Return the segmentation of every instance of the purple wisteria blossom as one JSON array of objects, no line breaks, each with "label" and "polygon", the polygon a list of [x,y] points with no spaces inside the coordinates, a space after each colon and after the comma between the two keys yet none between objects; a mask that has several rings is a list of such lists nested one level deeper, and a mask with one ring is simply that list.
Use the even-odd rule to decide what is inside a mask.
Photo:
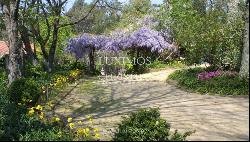
[{"label": "purple wisteria blossom", "polygon": [[128,36],[122,39],[120,43],[121,47],[125,49],[130,48],[146,48],[151,50],[151,52],[152,52],[156,51],[161,52],[165,49],[172,50],[176,49],[174,45],[167,42],[166,41],[162,35],[158,31],[152,30],[148,28],[142,28],[134,32]]},{"label": "purple wisteria blossom", "polygon": [[161,34],[157,31],[152,30],[148,28],[142,28],[128,35],[124,36],[114,37],[110,37],[102,35],[98,35],[84,34],[78,38],[74,38],[70,39],[67,47],[66,50],[67,51],[74,54],[76,58],[82,58],[87,54],[94,48],[97,50],[109,51],[113,51],[117,52],[121,50],[124,50],[134,48],[145,48],[151,51],[152,52],[161,52],[165,49],[172,50],[176,49],[174,45],[167,42]]}]

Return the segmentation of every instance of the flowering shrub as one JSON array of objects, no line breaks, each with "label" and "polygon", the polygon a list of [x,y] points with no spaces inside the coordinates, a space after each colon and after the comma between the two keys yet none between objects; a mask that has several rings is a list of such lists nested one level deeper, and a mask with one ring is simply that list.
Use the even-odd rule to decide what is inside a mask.
[{"label": "flowering shrub", "polygon": [[207,71],[202,72],[197,75],[198,80],[207,80],[217,76],[221,75],[221,71],[219,70],[215,70],[217,71],[205,72]]},{"label": "flowering shrub", "polygon": [[[98,128],[93,128],[83,123],[83,120],[75,121],[74,121],[72,117],[62,118],[63,117],[53,116],[46,116],[46,111],[50,109],[51,109],[51,101],[49,106],[48,104],[44,106],[38,105],[34,107],[29,108],[27,114],[27,116],[31,117],[36,118],[43,122],[43,123],[50,124],[53,126],[59,126],[64,128],[65,132],[73,136],[73,140],[79,141],[80,140],[96,140],[100,139],[100,135],[99,130]],[[92,116],[88,115],[86,117],[87,121],[91,124],[93,123],[93,119]]]},{"label": "flowering shrub", "polygon": [[[215,72],[211,75],[217,75],[219,76],[214,77],[210,77],[212,78],[205,80],[207,81],[197,79],[197,75],[202,72],[210,72],[208,71],[212,68],[205,68],[207,69],[201,68],[194,68],[192,69],[181,70],[174,72],[175,73],[169,75],[169,79],[177,81],[178,86],[184,87],[185,89],[189,89],[195,91],[195,92],[212,94],[229,95],[248,95],[249,93],[249,81],[245,79],[240,78],[238,74],[239,73],[228,71],[220,71],[220,76],[218,73],[219,71],[217,71],[217,74]],[[208,75],[205,77],[209,78]]]},{"label": "flowering shrub", "polygon": [[69,80],[70,82],[75,81],[78,77],[79,79],[80,74],[81,76],[81,71],[78,69],[76,69],[69,72]]},{"label": "flowering shrub", "polygon": [[13,82],[8,89],[8,91],[7,92],[10,97],[11,101],[15,102],[16,104],[29,105],[34,105],[38,100],[41,93],[41,89],[40,91],[38,84],[35,81],[31,79],[22,78]]},{"label": "flowering shrub", "polygon": [[56,75],[53,80],[52,82],[54,82],[50,84],[50,87],[53,88],[54,87],[56,89],[60,89],[64,86],[67,81],[68,80],[66,76],[60,75]]},{"label": "flowering shrub", "polygon": [[208,80],[214,77],[220,76],[221,75],[231,77],[235,77],[240,74],[236,73],[238,72],[230,71],[222,71],[218,69],[219,70],[207,72],[205,71],[200,73],[199,72],[197,76],[198,80]]}]

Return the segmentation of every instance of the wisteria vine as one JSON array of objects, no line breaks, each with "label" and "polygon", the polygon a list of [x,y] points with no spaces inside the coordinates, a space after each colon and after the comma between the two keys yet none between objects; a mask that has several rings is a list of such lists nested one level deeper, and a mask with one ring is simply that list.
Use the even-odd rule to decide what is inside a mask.
[{"label": "wisteria vine", "polygon": [[167,42],[164,38],[160,33],[160,32],[147,28],[144,27],[128,35],[124,36],[115,37],[100,35],[83,34],[82,36],[75,38],[71,38],[68,43],[68,47],[67,45],[66,50],[67,51],[74,54],[76,58],[83,58],[86,54],[90,53],[93,48],[97,50],[109,51],[120,52],[118,51],[134,48],[145,48],[151,50],[151,52],[158,51],[156,52],[161,52],[165,49],[172,50],[176,49],[174,45]]}]

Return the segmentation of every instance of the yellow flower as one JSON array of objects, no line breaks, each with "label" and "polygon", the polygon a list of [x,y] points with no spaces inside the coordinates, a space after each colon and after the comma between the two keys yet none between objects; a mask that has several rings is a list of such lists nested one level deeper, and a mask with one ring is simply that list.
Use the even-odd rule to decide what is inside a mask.
[{"label": "yellow flower", "polygon": [[32,108],[28,111],[28,115],[30,115],[30,116],[34,114],[35,112],[33,108]]},{"label": "yellow flower", "polygon": [[78,121],[78,124],[81,125],[84,123],[82,121]]},{"label": "yellow flower", "polygon": [[54,122],[59,122],[61,119],[57,117],[52,117],[51,121]]},{"label": "yellow flower", "polygon": [[94,128],[93,130],[96,134],[99,130],[98,128]]},{"label": "yellow flower", "polygon": [[44,108],[40,105],[37,105],[36,108],[38,110],[42,110]]},{"label": "yellow flower", "polygon": [[85,134],[85,132],[83,128],[78,128],[77,131],[77,135],[80,136]]},{"label": "yellow flower", "polygon": [[73,129],[75,125],[74,123],[69,123],[70,130],[71,129]]},{"label": "yellow flower", "polygon": [[84,130],[85,136],[89,136],[90,132],[90,129],[89,128],[85,128]]},{"label": "yellow flower", "polygon": [[44,113],[42,111],[39,116],[40,119],[43,119],[44,117]]},{"label": "yellow flower", "polygon": [[86,116],[87,119],[91,119],[91,116],[89,115]]},{"label": "yellow flower", "polygon": [[56,122],[59,122],[61,119],[57,117],[55,119]]},{"label": "yellow flower", "polygon": [[98,139],[100,138],[100,134],[97,133],[93,136]]},{"label": "yellow flower", "polygon": [[88,115],[86,116],[90,123],[94,122],[93,121],[92,116]]},{"label": "yellow flower", "polygon": [[53,107],[52,101],[50,101],[46,103],[49,107]]},{"label": "yellow flower", "polygon": [[73,119],[70,117],[66,120],[70,123],[70,121],[71,123]]}]

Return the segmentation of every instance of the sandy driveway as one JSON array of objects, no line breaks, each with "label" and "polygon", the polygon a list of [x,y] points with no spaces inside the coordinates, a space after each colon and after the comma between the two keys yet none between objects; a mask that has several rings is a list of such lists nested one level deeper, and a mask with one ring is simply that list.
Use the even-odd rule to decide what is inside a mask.
[{"label": "sandy driveway", "polygon": [[145,74],[138,78],[122,79],[116,78],[114,82],[110,80],[106,82],[94,79],[87,79],[81,80],[79,84],[73,85],[66,89],[67,94],[62,94],[62,98],[58,99],[58,103],[55,108],[54,112],[59,115],[74,115],[74,120],[83,120],[85,115],[90,114],[94,117],[94,127],[99,127],[103,132],[102,140],[109,140],[115,125],[120,121],[122,115],[126,115],[129,111],[134,111],[141,107],[159,107],[162,118],[166,119],[171,125],[173,129],[177,129],[181,131],[190,130],[196,130],[196,132],[189,137],[188,140],[249,140],[249,97],[230,97],[212,96],[189,93],[179,89],[175,86],[167,83],[165,81],[168,75],[176,69],[166,69],[166,70]]}]

